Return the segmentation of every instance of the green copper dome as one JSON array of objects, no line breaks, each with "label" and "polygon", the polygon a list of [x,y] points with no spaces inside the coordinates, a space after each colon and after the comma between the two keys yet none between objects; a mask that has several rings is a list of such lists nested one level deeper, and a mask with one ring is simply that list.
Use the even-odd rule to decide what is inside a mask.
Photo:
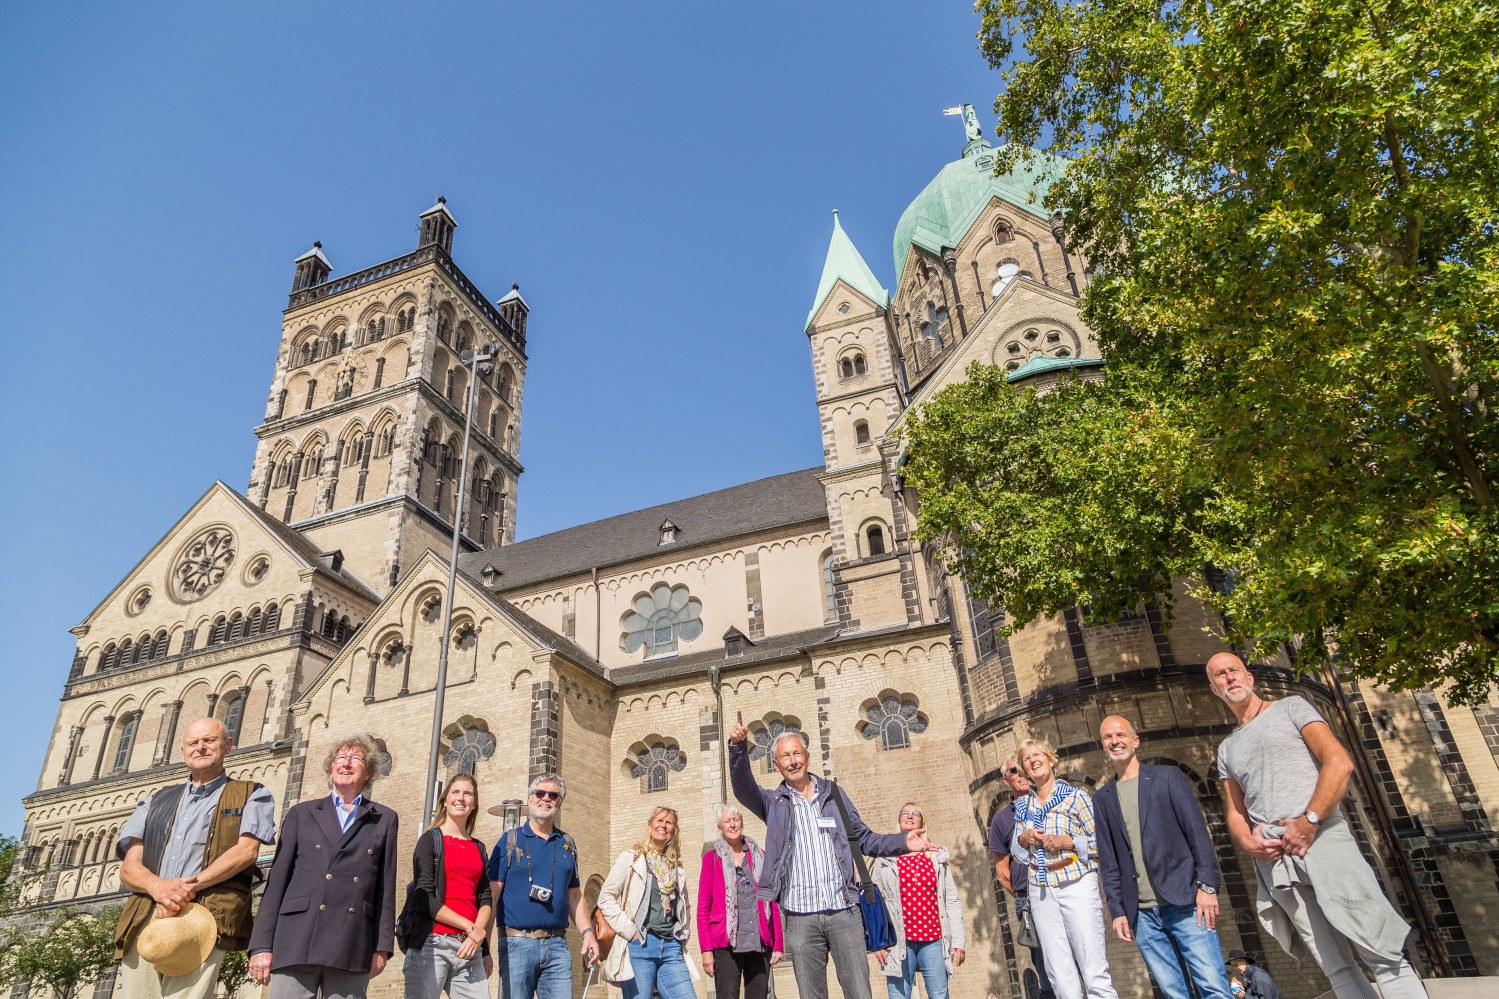
[{"label": "green copper dome", "polygon": [[895,229],[893,248],[897,287],[900,283],[910,244],[916,245],[938,256],[944,247],[955,247],[994,196],[1038,214],[1042,213],[1041,203],[1051,180],[1043,175],[1050,158],[1043,155],[1041,161],[1028,165],[1020,164],[1008,174],[993,177],[994,149],[987,141],[980,139],[966,145],[963,158],[947,164],[903,212]]}]

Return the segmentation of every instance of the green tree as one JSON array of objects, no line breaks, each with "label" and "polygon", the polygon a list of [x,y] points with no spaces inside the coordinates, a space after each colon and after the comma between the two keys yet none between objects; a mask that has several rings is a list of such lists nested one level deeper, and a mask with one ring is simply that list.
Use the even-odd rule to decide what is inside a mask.
[{"label": "green tree", "polygon": [[70,907],[59,911],[49,922],[35,925],[28,929],[7,927],[0,943],[0,985],[47,988],[58,999],[76,999],[86,987],[103,975],[113,965],[113,939],[119,908],[108,908],[95,915]]},{"label": "green tree", "polygon": [[[1401,688],[1450,682],[1452,700],[1481,700],[1499,674],[1499,524],[1494,493],[1499,438],[1492,407],[1499,362],[1499,156],[1496,151],[1499,8],[1492,0],[1150,2],[1146,0],[981,0],[980,47],[1006,80],[996,104],[1003,147],[995,167],[1061,163],[1047,200],[1095,269],[1083,309],[1109,359],[1108,384],[1010,400],[988,382],[956,389],[913,426],[907,476],[922,492],[922,538],[945,543],[979,593],[1021,615],[1085,602],[1101,617],[1147,598],[1170,608],[1169,576],[1199,576],[1197,594],[1227,615],[1235,642],[1258,649],[1293,636],[1335,640],[1344,672]],[[1029,412],[1071,434],[1069,445],[1053,448],[1019,414]],[[1221,566],[1233,584],[1216,594],[1200,584],[1203,565]],[[1054,484],[1080,490],[1078,510],[1040,490]],[[1018,440],[980,439],[975,427],[1010,428]],[[982,407],[955,423],[943,403]],[[1025,518],[1042,509],[1058,519],[1039,525]],[[995,462],[1039,462],[1031,471]]]}]

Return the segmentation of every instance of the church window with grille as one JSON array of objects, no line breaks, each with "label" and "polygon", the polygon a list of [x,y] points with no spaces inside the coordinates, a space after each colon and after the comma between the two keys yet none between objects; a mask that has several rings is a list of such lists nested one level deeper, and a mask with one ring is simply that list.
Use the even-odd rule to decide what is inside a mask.
[{"label": "church window with grille", "polygon": [[224,712],[223,723],[231,741],[238,743],[243,719],[245,697],[240,693],[231,694]]},{"label": "church window with grille", "polygon": [[621,649],[629,654],[645,646],[647,658],[677,653],[679,641],[691,641],[702,635],[701,602],[690,594],[687,587],[682,585],[672,586],[664,582],[655,585],[649,592],[637,595],[633,603],[633,610],[624,615],[621,622],[623,630],[620,641]]},{"label": "church window with grille", "polygon": [[918,710],[918,699],[913,695],[887,691],[875,699],[865,704],[864,711],[865,719],[858,723],[857,729],[862,737],[867,740],[879,739],[883,750],[907,749],[911,747],[911,735],[923,732],[928,728],[928,718]]},{"label": "church window with grille", "polygon": [[669,773],[685,770],[686,758],[674,743],[656,742],[650,746],[639,749],[635,756],[636,764],[630,771],[632,777],[641,779],[643,793],[665,792],[669,789]]},{"label": "church window with grille", "polygon": [[988,603],[969,595],[968,600],[968,607],[974,635],[974,649],[977,662],[982,663],[993,657],[1000,650],[1000,640],[996,634],[996,628],[1004,626],[1004,611],[993,612]]},{"label": "church window with grille", "polygon": [[824,555],[821,563],[822,568],[823,591],[825,607],[825,620],[830,621],[836,620],[838,616],[836,597],[836,586],[834,572],[834,555],[829,552]]},{"label": "church window with grille", "polygon": [[463,728],[453,740],[450,748],[443,758],[443,762],[447,766],[455,768],[457,772],[471,775],[475,774],[478,761],[494,756],[496,748],[496,740],[486,727],[471,725]]},{"label": "church window with grille", "polygon": [[141,715],[138,711],[132,713],[125,718],[120,728],[119,739],[112,769],[112,773],[120,773],[124,772],[128,764],[138,728]]}]

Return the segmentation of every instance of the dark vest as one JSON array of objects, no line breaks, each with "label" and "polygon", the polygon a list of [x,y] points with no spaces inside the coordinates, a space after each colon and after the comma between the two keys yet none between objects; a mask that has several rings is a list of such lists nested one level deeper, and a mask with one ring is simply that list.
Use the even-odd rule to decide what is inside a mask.
[{"label": "dark vest", "polygon": [[[261,872],[252,864],[228,879],[199,891],[194,898],[214,915],[218,930],[217,947],[224,950],[243,950],[247,947],[253,923],[251,908],[251,891]],[[237,843],[243,810],[251,794],[263,786],[249,781],[228,780],[220,794],[216,819],[211,826],[201,870],[206,868]],[[147,812],[143,845],[143,865],[154,874],[158,872],[180,800],[188,785],[184,784],[162,789],[154,795]],[[121,959],[154,913],[155,901],[145,894],[133,893],[122,910],[115,933],[115,960]]]}]

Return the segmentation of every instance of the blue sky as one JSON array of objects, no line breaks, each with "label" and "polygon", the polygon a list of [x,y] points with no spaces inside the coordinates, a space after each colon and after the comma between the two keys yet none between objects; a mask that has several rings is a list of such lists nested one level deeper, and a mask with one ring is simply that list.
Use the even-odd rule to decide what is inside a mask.
[{"label": "blue sky", "polygon": [[977,15],[960,2],[444,4],[84,4],[71,1],[0,7],[0,205],[8,225],[0,255],[7,360],[4,593],[14,639],[0,716],[8,765],[0,769],[0,832],[20,833],[20,798],[34,789],[75,642],[69,632],[216,478],[243,491],[269,386],[294,258],[319,238],[339,275],[414,249],[416,217],[442,192],[458,220],[454,257],[492,300],[518,281],[532,308],[517,532],[523,537],[821,462],[804,320],[819,276],[834,209],[882,282],[892,282],[891,234],[900,211],[964,144],[960,120],[939,115],[949,105],[974,102],[987,130],[999,80],[976,51]]}]

